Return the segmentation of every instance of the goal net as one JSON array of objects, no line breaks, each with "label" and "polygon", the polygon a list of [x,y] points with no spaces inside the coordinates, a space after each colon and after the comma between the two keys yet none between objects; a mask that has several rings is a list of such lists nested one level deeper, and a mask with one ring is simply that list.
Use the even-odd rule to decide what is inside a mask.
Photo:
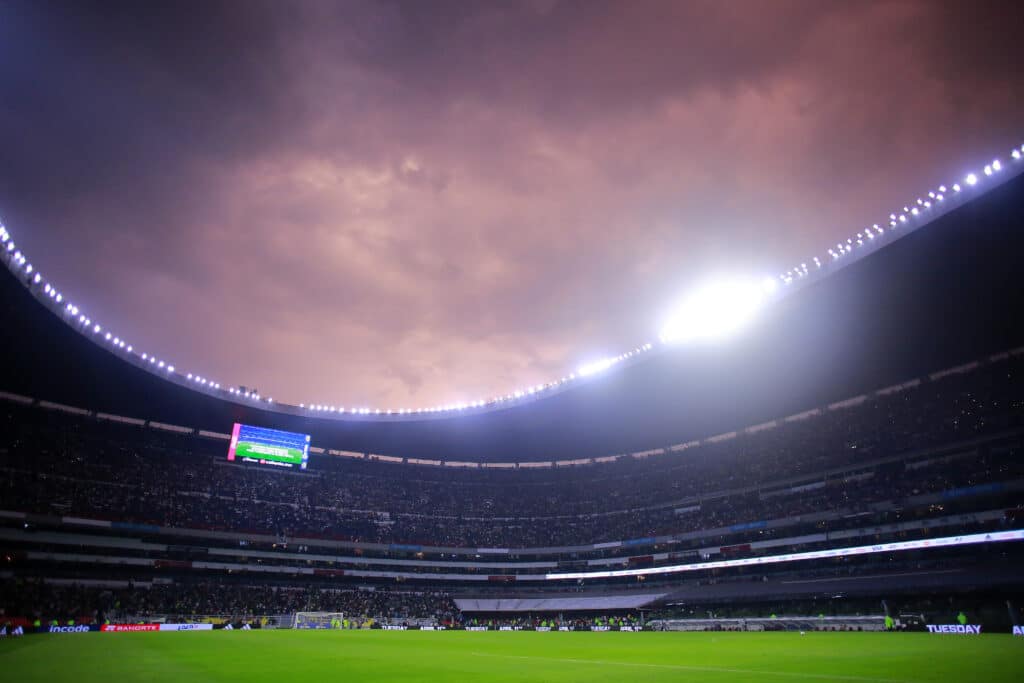
[{"label": "goal net", "polygon": [[345,616],[343,612],[299,612],[295,614],[293,627],[297,629],[342,629],[345,622]]}]

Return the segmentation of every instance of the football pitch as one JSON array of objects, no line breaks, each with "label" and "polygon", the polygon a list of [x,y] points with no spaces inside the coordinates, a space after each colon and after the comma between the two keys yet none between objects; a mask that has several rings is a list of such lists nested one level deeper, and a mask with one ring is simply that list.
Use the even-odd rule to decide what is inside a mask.
[{"label": "football pitch", "polygon": [[849,682],[869,683],[981,681],[988,683],[1019,681],[1024,677],[1024,639],[1005,635],[958,636],[925,634],[821,633],[608,633],[317,631],[45,634],[0,641],[0,670],[5,681],[86,682],[134,681],[179,682],[242,681],[250,683],[349,681],[456,682],[463,681],[542,682],[717,681],[770,683]]}]

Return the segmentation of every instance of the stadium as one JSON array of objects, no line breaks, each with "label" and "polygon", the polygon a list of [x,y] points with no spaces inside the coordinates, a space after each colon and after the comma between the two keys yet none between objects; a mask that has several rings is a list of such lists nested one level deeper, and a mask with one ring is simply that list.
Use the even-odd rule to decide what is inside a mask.
[{"label": "stadium", "polygon": [[767,277],[716,280],[690,293],[659,330],[547,381],[448,404],[398,407],[276,400],[271,392],[180,364],[131,342],[136,331],[108,323],[102,302],[81,300],[22,245],[31,228],[6,217],[0,232],[0,669],[10,681],[320,680],[332,676],[379,681],[857,681],[862,682],[1017,681],[1024,670],[1024,301],[1020,261],[1024,244],[1024,146],[1018,143],[927,187],[887,214]]},{"label": "stadium", "polygon": [[[434,414],[342,413],[274,402],[237,387],[207,386],[122,344],[31,270],[5,227],[4,324],[2,597],[8,629],[73,640],[69,633],[229,629],[295,633],[287,647],[303,649],[325,637],[355,640],[384,668],[400,635],[382,631],[493,631],[470,644],[436,633],[401,644],[428,657],[423,670],[446,676],[444,662],[468,656],[480,666],[522,665],[527,675],[595,675],[595,668],[674,680],[686,672],[731,677],[765,674],[738,654],[678,656],[675,632],[739,632],[710,641],[717,648],[778,647],[768,632],[857,639],[855,647],[884,648],[885,631],[920,631],[909,652],[936,644],[947,657],[969,644],[939,640],[936,634],[980,634],[1009,681],[1020,661],[1018,642],[995,643],[1021,631],[1021,436],[1024,342],[1017,257],[1024,210],[1024,163],[1018,148],[914,211],[898,214],[872,237],[855,236],[819,268],[780,275],[778,297],[737,344],[680,350],[660,345],[572,382],[515,398]],[[662,632],[636,650],[614,643],[552,642],[562,632]],[[132,638],[194,638],[216,660],[218,635],[90,635],[73,646],[129,647]],[[854,292],[899,306],[849,305],[823,330],[817,321]],[[512,646],[503,631],[555,632]],[[860,680],[890,680],[867,665]],[[834,642],[812,639],[809,648],[830,652]],[[821,669],[813,677],[843,679]]]}]

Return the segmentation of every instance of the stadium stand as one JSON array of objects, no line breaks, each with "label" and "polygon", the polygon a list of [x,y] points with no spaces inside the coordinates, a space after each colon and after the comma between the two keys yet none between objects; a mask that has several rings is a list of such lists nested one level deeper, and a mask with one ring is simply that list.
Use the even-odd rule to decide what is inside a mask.
[{"label": "stadium stand", "polygon": [[[285,627],[296,612],[343,614],[348,627],[587,628],[685,628],[877,628],[884,614],[916,626],[966,608],[1000,628],[1019,618],[1024,520],[1024,335],[1017,278],[1024,182],[1018,177],[987,195],[976,195],[929,226],[798,292],[746,340],[727,350],[694,353],[684,361],[656,352],[597,381],[507,410],[418,422],[316,420],[288,408],[256,408],[168,382],[98,346],[34,303],[20,282],[4,273],[0,352],[21,362],[5,364],[0,409],[0,620],[26,625],[165,620]],[[308,469],[287,471],[229,462],[226,456],[233,421],[312,433]]]}]

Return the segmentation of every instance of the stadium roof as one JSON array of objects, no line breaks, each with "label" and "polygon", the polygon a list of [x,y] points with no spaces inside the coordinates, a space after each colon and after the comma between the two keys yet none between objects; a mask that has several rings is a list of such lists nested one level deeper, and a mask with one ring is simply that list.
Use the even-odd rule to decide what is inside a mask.
[{"label": "stadium roof", "polygon": [[337,449],[446,460],[523,461],[605,455],[660,447],[706,437],[802,411],[1017,346],[1024,342],[1018,260],[1024,240],[1018,227],[1024,223],[1024,177],[1007,168],[1007,182],[976,194],[926,226],[817,281],[809,277],[802,287],[764,310],[742,335],[728,341],[663,349],[614,366],[595,377],[499,410],[449,414],[440,419],[383,419],[371,414],[341,421],[284,406],[229,400],[164,379],[118,351],[99,334],[83,335],[36,300],[31,274],[20,273],[21,282],[7,269],[0,275],[4,323],[0,337],[4,362],[0,390],[102,411],[225,432],[237,421],[311,433],[315,445]]}]

